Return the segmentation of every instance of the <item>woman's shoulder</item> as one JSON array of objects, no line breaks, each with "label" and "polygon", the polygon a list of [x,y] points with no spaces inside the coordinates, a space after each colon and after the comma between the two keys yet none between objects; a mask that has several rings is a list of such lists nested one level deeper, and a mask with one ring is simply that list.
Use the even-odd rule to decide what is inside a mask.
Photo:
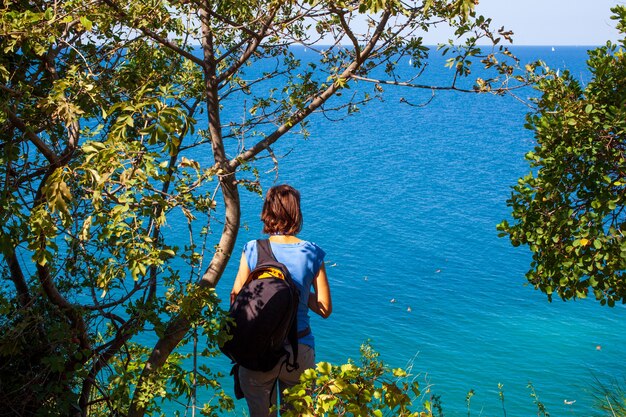
[{"label": "woman's shoulder", "polygon": [[256,240],[253,239],[246,242],[243,247],[243,251],[247,253],[251,251],[256,249]]},{"label": "woman's shoulder", "polygon": [[[305,239],[301,239],[300,241],[295,243],[279,244],[278,243],[277,248],[281,248],[281,247],[286,249],[291,248],[304,248],[308,252],[323,257],[326,252],[316,243]],[[243,247],[243,251],[247,253],[256,250],[257,244],[258,239],[253,239],[245,243]]]},{"label": "woman's shoulder", "polygon": [[306,240],[303,240],[303,245],[316,255],[322,257],[327,253],[319,246],[319,245],[314,242]]}]

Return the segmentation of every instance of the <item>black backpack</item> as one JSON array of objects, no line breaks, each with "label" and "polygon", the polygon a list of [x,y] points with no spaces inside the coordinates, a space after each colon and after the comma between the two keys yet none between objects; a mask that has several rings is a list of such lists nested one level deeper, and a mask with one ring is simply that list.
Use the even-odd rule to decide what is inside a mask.
[{"label": "black backpack", "polygon": [[297,312],[299,300],[299,293],[286,266],[276,260],[272,252],[269,240],[257,240],[258,261],[255,268],[251,271],[246,284],[242,287],[229,311],[229,317],[233,320],[227,324],[227,331],[231,337],[220,349],[235,363],[233,371],[237,380],[237,366],[240,365],[251,370],[265,372],[271,370],[287,352],[284,347],[286,340],[292,346],[293,358],[287,358],[286,365],[292,369],[297,369],[298,342],[297,323]]}]

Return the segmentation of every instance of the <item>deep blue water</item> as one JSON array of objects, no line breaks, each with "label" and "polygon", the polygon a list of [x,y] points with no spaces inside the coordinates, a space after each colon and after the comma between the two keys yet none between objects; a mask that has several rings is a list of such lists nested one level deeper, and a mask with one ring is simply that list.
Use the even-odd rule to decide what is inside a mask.
[{"label": "deep blue water", "polygon": [[[301,191],[305,222],[301,237],[315,242],[326,250],[335,313],[326,321],[314,316],[312,324],[317,343],[317,360],[343,364],[348,358],[358,359],[360,344],[369,339],[387,363],[394,367],[412,366],[412,372],[424,387],[428,380],[432,392],[441,396],[445,416],[467,416],[465,396],[473,388],[472,415],[503,416],[497,385],[503,383],[507,417],[537,414],[527,384],[531,381],[551,415],[593,415],[592,392],[596,377],[602,381],[626,375],[625,347],[626,309],[621,305],[611,309],[590,301],[549,303],[543,294],[524,284],[531,257],[525,248],[513,248],[505,238],[497,238],[496,224],[508,217],[507,199],[516,180],[530,171],[523,155],[533,147],[532,133],[522,128],[527,107],[511,97],[439,92],[428,106],[416,108],[400,103],[401,96],[414,103],[425,102],[431,92],[386,87],[385,101],[372,103],[344,121],[332,123],[320,115],[311,118],[310,139],[287,136],[274,149],[278,155],[290,152],[280,163],[278,183],[290,183]],[[585,70],[586,49],[577,47],[519,47],[514,50],[525,62],[541,58],[556,68],[568,68],[583,80],[589,77]],[[236,255],[247,240],[258,237],[262,226],[258,220],[262,198],[242,190],[244,226],[237,242]],[[216,290],[227,301],[238,263],[232,261]],[[443,83],[452,74],[437,61],[426,76],[430,81]],[[229,364],[221,357],[206,364],[226,372]],[[273,184],[274,172],[263,176],[265,189]],[[209,156],[194,155],[201,162],[210,163]],[[239,401],[237,415],[243,413],[244,401]],[[530,89],[518,93],[524,97],[534,93]],[[563,402],[577,400],[570,406]]]}]

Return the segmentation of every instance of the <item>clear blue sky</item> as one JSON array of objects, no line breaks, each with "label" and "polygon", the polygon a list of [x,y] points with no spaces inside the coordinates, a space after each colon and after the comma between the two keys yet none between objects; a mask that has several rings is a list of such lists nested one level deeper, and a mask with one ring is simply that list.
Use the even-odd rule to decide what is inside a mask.
[{"label": "clear blue sky", "polygon": [[[611,14],[610,8],[617,4],[624,4],[624,1],[594,0],[480,0],[476,8],[477,13],[493,19],[493,27],[498,28],[502,26],[514,32],[514,45],[598,45],[603,44],[608,40],[617,41],[620,37],[615,27],[615,21],[610,19]],[[432,33],[425,36],[425,44],[435,44],[445,41],[450,33],[444,28],[439,28]]]}]

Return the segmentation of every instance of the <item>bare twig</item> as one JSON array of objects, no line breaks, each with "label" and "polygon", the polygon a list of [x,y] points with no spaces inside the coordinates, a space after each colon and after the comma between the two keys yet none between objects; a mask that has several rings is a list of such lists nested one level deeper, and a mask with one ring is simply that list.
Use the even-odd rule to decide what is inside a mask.
[{"label": "bare twig", "polygon": [[[309,105],[297,111],[290,116],[287,121],[277,128],[274,132],[255,144],[253,147],[241,153],[229,161],[229,167],[233,170],[243,162],[249,160],[265,149],[303,120],[323,104],[341,88],[339,82],[337,80],[312,100]],[[373,35],[362,51],[362,61],[353,61],[338,77],[339,80],[346,81],[353,77],[355,71],[360,67],[361,63],[369,57],[384,30],[392,12],[385,11]]]}]

